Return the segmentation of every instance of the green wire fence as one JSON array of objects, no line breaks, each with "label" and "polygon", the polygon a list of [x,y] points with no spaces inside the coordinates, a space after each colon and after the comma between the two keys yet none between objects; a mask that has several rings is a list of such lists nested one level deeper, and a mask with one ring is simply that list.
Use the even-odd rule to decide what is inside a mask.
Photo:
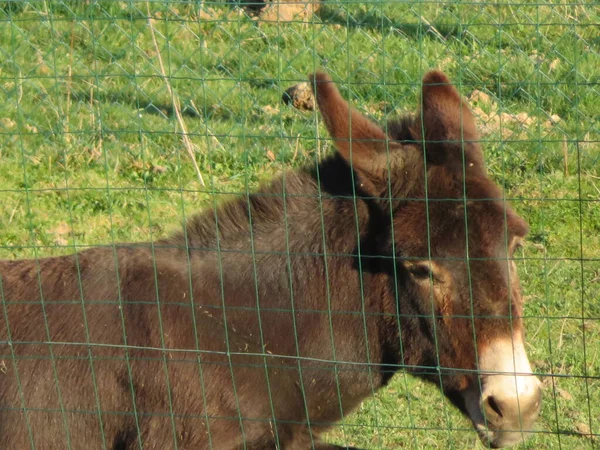
[{"label": "green wire fence", "polygon": [[[524,318],[530,359],[545,388],[545,400],[537,433],[522,448],[592,449],[600,446],[600,6],[595,1],[425,1],[375,0],[368,2],[329,0],[314,4],[200,0],[158,1],[61,0],[29,1],[0,1],[0,257],[6,259],[60,255],[99,244],[155,240],[166,235],[197,210],[208,210],[226,198],[245,195],[283,169],[312,164],[333,150],[315,113],[304,112],[282,102],[283,93],[318,68],[326,68],[347,98],[362,112],[381,122],[416,108],[422,75],[430,68],[442,68],[469,100],[481,133],[489,171],[531,228],[518,265],[526,301]],[[389,385],[331,431],[328,440],[364,448],[473,448],[479,442],[469,423],[435,388],[400,372]],[[0,384],[12,357],[0,354]]]}]

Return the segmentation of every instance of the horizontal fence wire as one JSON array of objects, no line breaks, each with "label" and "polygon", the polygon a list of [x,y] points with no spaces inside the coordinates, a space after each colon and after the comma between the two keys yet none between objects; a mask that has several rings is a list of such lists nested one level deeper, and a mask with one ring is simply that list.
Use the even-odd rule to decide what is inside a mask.
[{"label": "horizontal fence wire", "polygon": [[[457,405],[449,380],[470,380],[469,389],[483,393],[493,376],[526,379],[526,368],[487,371],[478,366],[491,334],[523,335],[532,373],[541,381],[542,411],[521,448],[592,449],[600,447],[600,32],[600,9],[596,1],[537,1],[163,0],[9,0],[0,2],[0,439],[1,448],[212,448],[286,448],[301,430],[304,448],[323,449],[320,439],[347,448],[490,448]],[[329,135],[311,92],[314,71],[326,70],[350,104],[392,136],[395,118],[404,117],[411,136],[386,141],[386,186],[371,192],[356,152],[380,139],[355,139],[348,157],[354,171],[322,163],[344,145]],[[470,107],[490,179],[499,187],[489,195],[471,196],[468,159],[472,136],[459,135],[427,140],[422,79],[431,68],[444,71]],[[440,195],[433,162],[426,155],[417,169],[394,173],[398,140],[407,148],[459,148],[459,195]],[[504,217],[493,225],[494,253],[483,252],[476,209],[501,204]],[[378,295],[401,302],[423,297],[416,307],[397,304],[386,311],[374,307],[373,280],[385,273],[388,284],[376,284]],[[518,246],[513,243],[508,204],[528,223],[528,234]],[[489,281],[514,263],[520,279],[520,291]],[[482,428],[495,429],[493,406],[482,395],[475,408],[483,414]],[[397,219],[406,207],[423,212],[422,222],[406,244],[412,221]],[[428,362],[410,346],[410,337],[427,341]],[[505,299],[499,310],[486,309],[484,294]],[[460,366],[462,351],[474,351],[475,366]],[[397,178],[416,179],[420,189],[410,193]],[[381,342],[392,341],[396,354],[382,356]],[[453,229],[435,212],[446,206],[445,214],[458,224]],[[363,218],[374,209],[385,211],[367,223]],[[332,235],[353,245],[335,248]],[[384,321],[388,335],[372,333]],[[451,359],[446,353],[449,344],[459,348]],[[481,277],[482,267],[502,267]],[[285,405],[293,398],[298,407],[290,412]]]}]

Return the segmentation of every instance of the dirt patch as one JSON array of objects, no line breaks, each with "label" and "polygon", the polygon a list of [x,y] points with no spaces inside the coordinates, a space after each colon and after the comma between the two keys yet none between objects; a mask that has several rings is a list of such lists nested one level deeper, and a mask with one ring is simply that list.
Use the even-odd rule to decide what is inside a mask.
[{"label": "dirt patch", "polygon": [[65,222],[61,223],[51,232],[54,236],[54,244],[60,246],[65,246],[69,244],[68,239],[72,232],[72,228]]},{"label": "dirt patch", "polygon": [[489,135],[501,131],[502,137],[505,138],[512,136],[533,127],[539,127],[547,129],[551,128],[562,120],[557,114],[553,115],[545,120],[532,116],[525,112],[515,113],[501,112],[499,106],[489,94],[478,90],[474,90],[468,97],[471,108],[478,124],[478,128],[482,136]]},{"label": "dirt patch", "polygon": [[0,119],[0,126],[7,130],[13,129],[15,128],[17,124],[15,121],[8,117],[5,117]]},{"label": "dirt patch", "polygon": [[314,13],[318,11],[321,5],[321,0],[315,0],[303,2],[296,0],[273,0],[266,2],[266,6],[260,14],[260,18],[269,21],[307,21]]},{"label": "dirt patch", "polygon": [[304,1],[300,0],[237,0],[236,3],[243,7],[248,13],[264,21],[280,21],[284,22],[295,21],[305,21],[311,17],[314,13],[318,11],[321,5],[321,0],[308,0]]}]

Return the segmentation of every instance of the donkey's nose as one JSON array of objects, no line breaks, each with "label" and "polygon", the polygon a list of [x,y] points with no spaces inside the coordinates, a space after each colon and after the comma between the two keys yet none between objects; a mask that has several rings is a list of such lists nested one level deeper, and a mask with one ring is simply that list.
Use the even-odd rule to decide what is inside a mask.
[{"label": "donkey's nose", "polygon": [[521,333],[516,333],[510,338],[501,338],[491,342],[480,354],[479,368],[482,372],[481,380],[483,389],[478,403],[480,416],[474,414],[480,434],[487,444],[495,448],[508,446],[523,440],[530,434],[541,407],[541,384],[538,378],[534,376],[526,354]]},{"label": "donkey's nose", "polygon": [[[505,447],[524,440],[531,433],[533,425],[539,414],[541,407],[542,392],[539,380],[533,376],[516,376],[495,375],[492,384],[499,381],[504,385],[502,390],[496,390],[492,393],[484,394],[481,407],[484,413],[487,427],[491,432],[488,436],[490,446],[494,448]],[[508,382],[512,377],[512,383]]]},{"label": "donkey's nose", "polygon": [[542,391],[538,385],[527,392],[516,396],[507,396],[509,397],[491,395],[484,399],[483,406],[488,422],[496,427],[509,431],[529,430],[539,414],[541,405]]}]

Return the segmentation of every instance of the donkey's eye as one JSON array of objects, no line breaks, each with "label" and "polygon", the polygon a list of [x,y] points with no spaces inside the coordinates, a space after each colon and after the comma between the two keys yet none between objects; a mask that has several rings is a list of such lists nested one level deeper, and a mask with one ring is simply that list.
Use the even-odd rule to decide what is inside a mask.
[{"label": "donkey's eye", "polygon": [[433,273],[430,266],[426,264],[415,264],[409,268],[410,273],[416,278],[419,279],[429,279],[433,277]]}]

